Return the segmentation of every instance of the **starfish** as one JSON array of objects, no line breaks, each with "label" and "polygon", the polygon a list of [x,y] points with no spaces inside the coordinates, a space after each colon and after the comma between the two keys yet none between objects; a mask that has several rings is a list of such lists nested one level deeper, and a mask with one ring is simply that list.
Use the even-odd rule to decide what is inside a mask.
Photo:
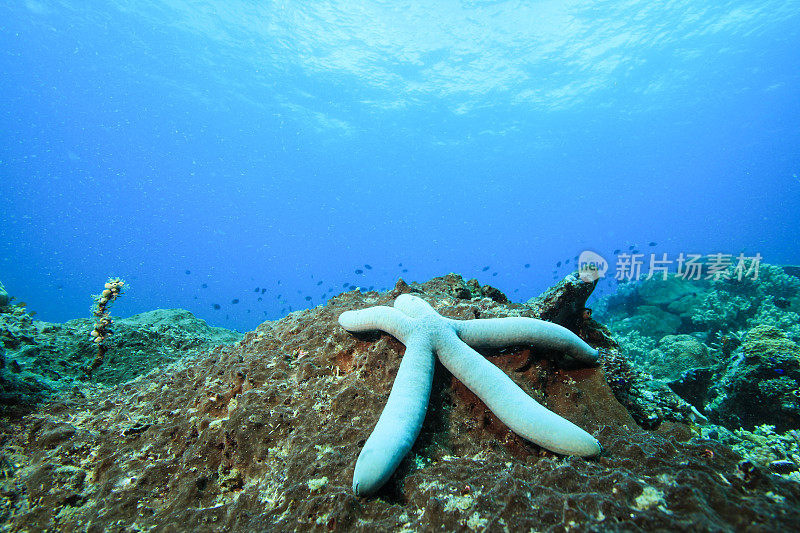
[{"label": "starfish", "polygon": [[443,317],[423,299],[407,294],[397,297],[393,307],[378,306],[341,313],[338,320],[343,328],[351,332],[383,330],[404,343],[406,349],[384,410],[357,459],[353,479],[353,492],[359,496],[372,494],[386,482],[413,445],[422,426],[431,392],[435,361],[434,353],[448,370],[483,401],[490,410],[515,433],[543,447],[559,454],[592,457],[600,454],[603,448],[594,437],[571,422],[550,411],[531,398],[501,370],[470,347],[496,347],[531,344],[563,352],[583,362],[596,363],[599,353],[569,330],[557,324],[536,319],[519,317],[465,320],[456,320]]}]

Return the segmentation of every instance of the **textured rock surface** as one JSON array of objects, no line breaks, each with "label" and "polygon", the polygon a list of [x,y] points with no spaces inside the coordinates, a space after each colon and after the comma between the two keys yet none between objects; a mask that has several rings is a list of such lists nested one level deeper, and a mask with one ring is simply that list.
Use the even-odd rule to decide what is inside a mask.
[{"label": "textured rock surface", "polygon": [[[611,340],[601,367],[560,368],[544,353],[528,347],[485,353],[529,393],[550,408],[595,434],[608,452],[596,460],[557,457],[515,436],[470,392],[438,365],[429,410],[420,438],[386,487],[375,498],[355,498],[350,487],[355,458],[380,414],[403,353],[403,345],[386,334],[350,335],[337,326],[336,317],[345,310],[389,303],[401,292],[415,291],[443,314],[455,318],[559,315],[548,302],[564,300],[545,298],[531,305],[496,303],[497,295],[486,297],[452,274],[421,285],[401,283],[387,294],[351,292],[332,298],[328,304],[263,324],[234,345],[187,357],[134,380],[100,391],[69,397],[1,426],[3,463],[1,519],[13,530],[135,531],[172,524],[179,530],[240,531],[512,530],[777,530],[793,528],[800,519],[800,487],[742,461],[729,447],[709,441],[689,442],[689,426],[664,419],[653,432],[641,429],[607,383],[635,379]],[[606,337],[595,321],[583,320],[577,329],[590,336]],[[570,290],[555,288],[554,294],[567,294]]]}]

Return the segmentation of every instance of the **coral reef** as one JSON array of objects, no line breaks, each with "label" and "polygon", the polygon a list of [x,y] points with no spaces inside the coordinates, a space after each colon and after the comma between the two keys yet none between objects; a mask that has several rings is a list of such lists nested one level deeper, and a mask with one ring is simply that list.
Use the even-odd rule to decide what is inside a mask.
[{"label": "coral reef", "polygon": [[[795,451],[773,454],[770,462],[764,462],[766,445],[757,450],[748,444],[763,438],[766,427],[783,436],[769,438],[773,444],[794,443],[800,423],[800,291],[800,268],[775,266],[761,263],[757,279],[729,277],[716,280],[692,281],[673,276],[665,280],[655,279],[623,284],[618,294],[605,298],[595,306],[597,317],[610,323],[622,350],[637,367],[663,383],[716,424],[703,425],[703,434],[727,443],[753,463],[772,471],[777,467],[794,473],[800,466]],[[664,327],[649,327],[642,320],[639,332],[629,327],[630,317],[652,314],[652,306],[680,317],[677,335],[664,335]],[[779,460],[778,467],[769,466]]]},{"label": "coral reef", "polygon": [[[133,379],[90,394],[64,395],[22,418],[7,418],[0,427],[2,465],[0,518],[11,530],[148,530],[171,524],[182,530],[271,531],[586,530],[790,530],[800,521],[800,485],[753,461],[745,461],[725,443],[693,437],[692,425],[668,419],[670,389],[654,392],[600,325],[584,312],[585,301],[569,300],[578,282],[563,281],[545,297],[529,304],[501,303],[453,274],[421,284],[400,282],[386,293],[352,291],[334,297],[325,305],[260,325],[236,344],[187,355]],[[403,293],[421,294],[449,318],[552,316],[576,323],[584,339],[603,349],[603,364],[588,368],[556,365],[551,353],[528,346],[482,352],[522,388],[552,410],[593,433],[607,451],[596,460],[556,456],[514,435],[469,391],[438,364],[435,369],[431,403],[419,437],[393,477],[374,498],[357,498],[350,489],[354,460],[382,409],[405,348],[388,334],[373,333],[358,338],[343,331],[335,321],[343,310],[387,304]],[[651,398],[664,414],[645,430],[618,399],[624,391],[635,406]],[[567,305],[568,313],[553,308],[554,303]]]},{"label": "coral reef", "polygon": [[800,347],[781,330],[772,326],[760,325],[748,331],[745,340],[735,358],[717,373],[709,394],[708,411],[712,420],[729,427],[741,427],[752,430],[756,425],[771,424],[781,431],[800,428]]}]

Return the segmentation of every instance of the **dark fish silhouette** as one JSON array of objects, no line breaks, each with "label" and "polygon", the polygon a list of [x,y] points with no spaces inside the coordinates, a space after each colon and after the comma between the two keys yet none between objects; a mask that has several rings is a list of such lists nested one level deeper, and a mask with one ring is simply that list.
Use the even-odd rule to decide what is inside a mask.
[{"label": "dark fish silhouette", "polygon": [[398,267],[402,267],[403,265],[402,261],[401,263],[398,263]]},{"label": "dark fish silhouette", "polygon": [[493,272],[492,275],[493,276],[497,276],[498,274],[497,272]]},{"label": "dark fish silhouette", "polygon": [[233,299],[231,303],[233,304],[237,304],[239,303],[239,299],[237,298],[238,299]]},{"label": "dark fish silhouette", "polygon": [[559,267],[561,267],[562,263],[563,262],[559,261],[556,266]]},{"label": "dark fish silhouette", "polygon": [[524,266],[524,268],[529,268],[530,266],[529,262],[528,264],[527,262]]},{"label": "dark fish silhouette", "polygon": [[657,246],[657,243],[655,242],[649,242],[648,246],[649,245],[651,247]]},{"label": "dark fish silhouette", "polygon": [[203,283],[201,286],[202,288],[206,288],[208,287],[207,283]]},{"label": "dark fish silhouette", "polygon": [[631,245],[627,248],[630,250],[633,250],[635,247],[635,245]]},{"label": "dark fish silhouette", "polygon": [[317,283],[317,287],[318,286],[322,285],[323,281],[318,281]]},{"label": "dark fish silhouette", "polygon": [[570,260],[571,259],[566,259],[564,263],[565,265],[568,264],[569,264]]},{"label": "dark fish silhouette", "polygon": [[217,303],[214,303],[212,306],[212,307],[214,310],[218,310],[221,309],[221,305]]},{"label": "dark fish silhouette", "polygon": [[307,296],[306,295],[305,300],[310,302],[313,299],[309,296]]},{"label": "dark fish silhouette", "polygon": [[363,270],[359,269],[357,269],[356,268],[355,273],[361,275],[359,274],[363,274]]},{"label": "dark fish silhouette", "polygon": [[364,267],[369,270],[373,269],[372,268],[372,266],[368,264],[365,264]]},{"label": "dark fish silhouette", "polygon": [[403,273],[407,273],[408,271],[408,269],[403,269],[402,271]]},{"label": "dark fish silhouette", "polygon": [[259,287],[256,287],[254,290],[254,292],[258,293],[260,291]]},{"label": "dark fish silhouette", "polygon": [[261,294],[264,294],[265,293],[267,289],[266,288],[262,288],[261,290]]},{"label": "dark fish silhouette", "polygon": [[191,273],[191,271],[189,270],[185,270],[185,274],[188,275],[192,274]]},{"label": "dark fish silhouette", "polygon": [[257,299],[257,301],[262,301],[263,299],[263,298],[259,296]]},{"label": "dark fish silhouette", "polygon": [[483,272],[485,272],[489,270],[490,268],[490,266],[484,266],[482,269]]},{"label": "dark fish silhouette", "polygon": [[615,249],[613,253],[615,254],[613,255],[616,255],[622,252],[621,251],[620,249]]}]

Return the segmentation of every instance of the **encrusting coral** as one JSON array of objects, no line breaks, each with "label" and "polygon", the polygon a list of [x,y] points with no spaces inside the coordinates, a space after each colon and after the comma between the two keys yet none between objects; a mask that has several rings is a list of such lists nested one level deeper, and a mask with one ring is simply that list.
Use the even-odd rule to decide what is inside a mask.
[{"label": "encrusting coral", "polygon": [[93,316],[98,320],[90,334],[97,347],[97,352],[94,359],[84,370],[87,376],[91,376],[92,372],[102,364],[107,347],[103,342],[114,332],[109,328],[113,323],[109,310],[110,305],[122,294],[125,282],[119,278],[109,278],[105,284],[102,293],[98,295],[92,295],[96,305],[92,307]]}]

